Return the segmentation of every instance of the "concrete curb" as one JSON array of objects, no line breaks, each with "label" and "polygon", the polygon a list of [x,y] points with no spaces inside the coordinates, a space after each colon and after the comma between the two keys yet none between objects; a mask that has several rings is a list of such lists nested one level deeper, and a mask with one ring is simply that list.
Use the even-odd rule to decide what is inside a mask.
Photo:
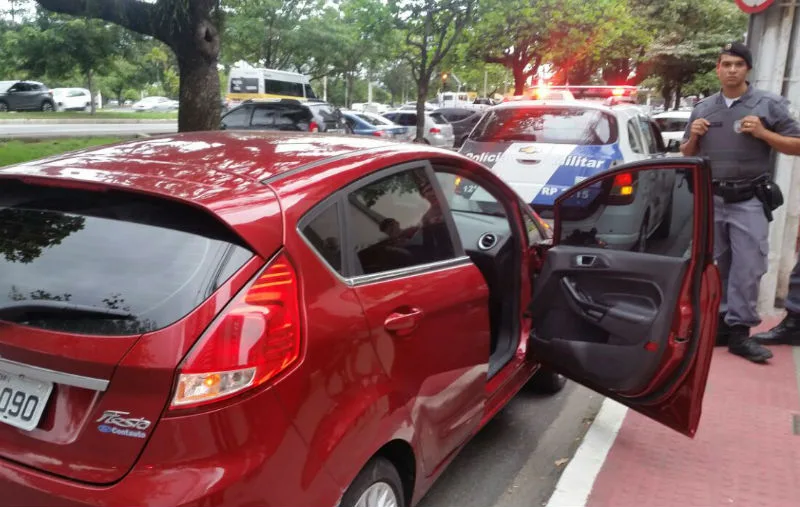
[{"label": "concrete curb", "polygon": [[0,125],[5,124],[143,124],[151,124],[155,123],[160,124],[177,124],[177,120],[153,119],[123,119],[101,118],[93,119],[5,119],[0,119]]}]

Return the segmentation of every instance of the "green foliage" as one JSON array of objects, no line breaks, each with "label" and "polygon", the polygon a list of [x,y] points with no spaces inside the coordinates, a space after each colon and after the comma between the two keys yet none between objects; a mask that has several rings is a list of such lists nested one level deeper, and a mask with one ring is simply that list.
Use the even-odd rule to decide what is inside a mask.
[{"label": "green foliage", "polygon": [[0,141],[0,167],[8,165],[32,160],[92,146],[103,145],[119,141],[119,138],[107,137],[84,137],[80,138],[69,138],[41,141]]}]

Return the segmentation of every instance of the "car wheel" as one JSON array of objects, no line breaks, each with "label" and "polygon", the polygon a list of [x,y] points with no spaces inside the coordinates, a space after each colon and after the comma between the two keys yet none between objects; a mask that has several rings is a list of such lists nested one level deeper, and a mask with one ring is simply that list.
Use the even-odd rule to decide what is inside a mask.
[{"label": "car wheel", "polygon": [[671,230],[671,225],[673,212],[674,194],[673,192],[670,192],[669,199],[669,203],[664,213],[664,216],[661,223],[654,233],[653,237],[659,239],[665,239],[669,237]]},{"label": "car wheel", "polygon": [[647,246],[647,232],[649,228],[649,217],[650,216],[646,215],[640,227],[637,241],[633,248],[633,251],[640,252],[646,252]]},{"label": "car wheel", "polygon": [[0,112],[8,112],[9,110],[9,109],[8,105],[4,102],[0,101]]},{"label": "car wheel", "polygon": [[54,106],[52,102],[48,101],[44,101],[41,106],[41,111],[46,112],[50,112],[54,111]]},{"label": "car wheel", "polygon": [[399,474],[393,465],[386,458],[376,457],[368,462],[345,492],[340,503],[340,507],[405,507],[406,504],[403,497],[403,489]]},{"label": "car wheel", "polygon": [[551,395],[558,393],[563,389],[566,383],[566,378],[562,375],[546,367],[540,367],[539,369],[529,381],[527,386],[530,391],[540,394]]}]

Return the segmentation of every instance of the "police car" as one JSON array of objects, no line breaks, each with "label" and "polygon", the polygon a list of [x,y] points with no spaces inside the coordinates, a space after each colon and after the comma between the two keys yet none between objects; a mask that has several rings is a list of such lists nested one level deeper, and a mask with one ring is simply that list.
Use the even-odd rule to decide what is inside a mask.
[{"label": "police car", "polygon": [[[582,99],[557,101],[539,100],[514,100],[489,108],[471,132],[459,152],[485,165],[506,182],[546,221],[552,218],[552,206],[556,198],[568,188],[595,174],[620,164],[656,157],[664,157],[666,151],[659,127],[639,107],[627,101],[615,99],[617,88],[608,87],[611,95],[607,100],[597,101]],[[611,192],[622,197],[618,202],[626,205],[606,210],[595,225],[598,238],[612,248],[644,251],[648,240],[667,237],[670,233],[675,175],[669,171],[651,171],[652,177],[639,178],[636,173],[619,175]],[[461,187],[459,194],[481,205],[492,200]],[[604,224],[611,223],[611,214],[624,214],[626,226],[621,230],[619,218],[614,218],[614,230]]]}]

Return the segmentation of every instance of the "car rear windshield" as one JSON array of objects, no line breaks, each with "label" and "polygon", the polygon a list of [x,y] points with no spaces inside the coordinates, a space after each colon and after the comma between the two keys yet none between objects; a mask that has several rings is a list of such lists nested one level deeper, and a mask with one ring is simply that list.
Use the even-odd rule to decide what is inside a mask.
[{"label": "car rear windshield", "polygon": [[586,145],[602,145],[617,142],[617,121],[611,114],[596,109],[577,107],[551,107],[541,106],[525,108],[505,108],[487,112],[471,133],[469,139],[478,142],[512,142],[516,141],[561,144]]},{"label": "car rear windshield", "polygon": [[435,124],[447,124],[449,123],[447,119],[440,113],[430,113],[429,117],[431,117]]},{"label": "car rear windshield", "polygon": [[[206,299],[253,255],[233,233],[209,214],[180,203],[115,191],[99,192],[36,186],[0,180],[0,318],[32,326],[59,331],[103,335],[129,335],[161,329],[184,317]],[[20,307],[33,309],[20,314],[14,310]]]}]

